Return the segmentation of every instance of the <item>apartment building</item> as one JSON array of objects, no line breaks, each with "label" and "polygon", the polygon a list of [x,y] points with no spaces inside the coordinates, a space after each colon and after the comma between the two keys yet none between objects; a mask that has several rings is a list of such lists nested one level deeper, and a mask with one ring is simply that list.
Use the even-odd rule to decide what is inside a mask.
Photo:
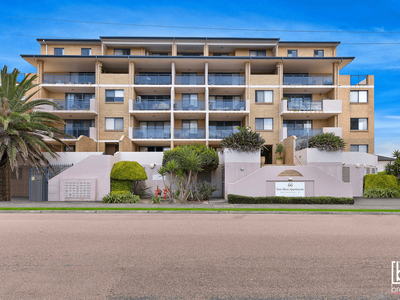
[{"label": "apartment building", "polygon": [[181,145],[197,143],[219,148],[221,139],[236,131],[237,126],[249,126],[265,139],[268,151],[263,152],[268,164],[275,163],[275,146],[289,136],[308,137],[324,132],[333,132],[346,140],[346,151],[353,151],[374,153],[374,77],[370,75],[340,75],[341,70],[353,61],[354,57],[337,57],[338,42],[291,42],[261,38],[125,37],[102,37],[92,40],[70,39],[38,39],[41,54],[20,55],[36,68],[40,87],[38,98],[50,99],[60,105],[58,110],[48,107],[40,108],[58,115],[66,121],[65,132],[76,138],[65,139],[69,149],[59,146],[61,151],[91,152],[96,151],[112,154],[116,152],[143,151],[162,151]]}]

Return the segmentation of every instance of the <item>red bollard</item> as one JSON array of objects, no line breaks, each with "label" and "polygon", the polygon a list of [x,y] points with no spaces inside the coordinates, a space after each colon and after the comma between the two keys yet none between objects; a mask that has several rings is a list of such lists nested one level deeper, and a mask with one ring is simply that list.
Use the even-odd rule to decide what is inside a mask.
[{"label": "red bollard", "polygon": [[165,188],[164,191],[164,200],[168,199],[167,198],[167,188]]}]

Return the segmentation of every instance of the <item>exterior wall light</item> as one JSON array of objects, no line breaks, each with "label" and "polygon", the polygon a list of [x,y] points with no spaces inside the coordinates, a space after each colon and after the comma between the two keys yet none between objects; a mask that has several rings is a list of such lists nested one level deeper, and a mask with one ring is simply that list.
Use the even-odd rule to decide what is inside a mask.
[{"label": "exterior wall light", "polygon": [[293,179],[292,178],[288,178],[288,181],[292,181]]},{"label": "exterior wall light", "polygon": [[245,171],[244,170],[243,166],[242,168],[240,168],[241,171]]},{"label": "exterior wall light", "polygon": [[360,166],[360,164],[356,164],[356,168],[359,168]]},{"label": "exterior wall light", "polygon": [[345,164],[345,162],[342,162],[343,167]]},{"label": "exterior wall light", "polygon": [[155,164],[151,164],[150,167],[151,169],[155,169],[153,168],[157,165]]}]

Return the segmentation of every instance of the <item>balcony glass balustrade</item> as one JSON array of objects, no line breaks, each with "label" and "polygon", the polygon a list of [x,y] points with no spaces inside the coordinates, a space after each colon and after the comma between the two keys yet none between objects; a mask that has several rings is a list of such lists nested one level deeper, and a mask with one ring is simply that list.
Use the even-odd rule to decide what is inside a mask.
[{"label": "balcony glass balustrade", "polygon": [[135,84],[144,85],[170,85],[171,83],[171,74],[158,74],[154,73],[150,74],[149,73],[147,73],[142,74],[136,74],[135,77]]},{"label": "balcony glass balustrade", "polygon": [[171,137],[171,131],[170,127],[156,127],[150,128],[138,127],[134,127],[133,130],[133,139],[170,139]]},{"label": "balcony glass balustrade", "polygon": [[180,100],[175,99],[174,108],[174,110],[187,111],[201,110],[205,110],[205,100],[195,99],[189,100]]},{"label": "balcony glass balustrade", "polygon": [[[62,132],[58,134],[53,134],[54,137],[61,139],[75,139],[79,138],[79,136],[83,135],[89,137],[90,137],[90,127],[71,127],[67,126],[64,128],[58,129]],[[67,134],[73,136],[73,137],[66,136],[65,134]]]},{"label": "balcony glass balustrade", "polygon": [[205,128],[198,128],[194,129],[190,128],[175,128],[175,138],[178,139],[205,139]]},{"label": "balcony glass balustrade", "polygon": [[143,100],[137,101],[139,100],[134,100],[133,103],[133,110],[141,110],[139,111],[148,110],[170,110],[171,108],[171,100]]},{"label": "balcony glass balustrade", "polygon": [[304,129],[289,129],[288,127],[287,131],[287,135],[288,137],[294,135],[299,138],[302,137],[311,137],[316,135],[322,133],[322,128]]},{"label": "balcony glass balustrade", "polygon": [[43,83],[46,84],[94,84],[95,82],[95,73],[46,73],[44,74],[43,75]]},{"label": "balcony glass balustrade", "polygon": [[54,99],[54,103],[58,104],[59,108],[54,108],[54,110],[66,110],[70,111],[79,110],[90,110],[90,99]]},{"label": "balcony glass balustrade", "polygon": [[238,126],[210,126],[209,129],[209,138],[212,139],[222,139],[230,135],[230,134],[238,132],[240,130],[236,127]]},{"label": "balcony glass balustrade", "polygon": [[216,111],[244,111],[245,109],[245,100],[211,100],[210,98],[209,103],[209,110]]},{"label": "balcony glass balustrade", "polygon": [[323,109],[323,104],[322,100],[288,100],[287,105],[288,110],[291,111],[322,111]]},{"label": "balcony glass balustrade", "polygon": [[205,78],[204,74],[178,74],[175,76],[176,84],[179,85],[204,85],[205,83]]},{"label": "balcony glass balustrade", "polygon": [[303,75],[299,76],[293,75],[284,75],[283,77],[284,85],[333,85],[333,76],[309,76]]},{"label": "balcony glass balustrade", "polygon": [[244,85],[245,83],[245,75],[241,74],[235,74],[226,73],[222,74],[209,74],[209,85]]}]

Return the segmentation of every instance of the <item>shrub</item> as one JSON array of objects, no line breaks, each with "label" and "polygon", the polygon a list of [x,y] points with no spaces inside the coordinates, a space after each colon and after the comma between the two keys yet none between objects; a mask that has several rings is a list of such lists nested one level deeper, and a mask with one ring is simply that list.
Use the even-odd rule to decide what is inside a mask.
[{"label": "shrub", "polygon": [[364,190],[368,190],[371,188],[384,188],[397,189],[398,185],[397,178],[393,175],[385,175],[373,174],[369,174],[364,176],[365,186]]},{"label": "shrub", "polygon": [[376,173],[379,175],[390,175],[388,174],[384,171]]},{"label": "shrub", "polygon": [[265,141],[258,133],[251,131],[250,127],[238,127],[239,131],[235,133],[232,133],[221,141],[221,145],[225,151],[225,149],[235,150],[241,152],[256,152],[261,150],[265,148]]},{"label": "shrub", "polygon": [[205,181],[198,183],[196,187],[197,191],[196,196],[198,200],[209,200],[212,195],[212,193],[218,190],[219,189],[215,186],[217,185],[213,185],[209,182]]},{"label": "shrub", "polygon": [[[215,150],[204,145],[195,144],[188,146],[196,153],[197,153],[200,158],[201,162],[201,168],[205,171],[213,171],[217,169],[219,165],[219,158],[218,154]],[[163,161],[162,163],[165,168],[168,163],[173,160],[179,163],[182,158],[182,151],[183,147],[178,146],[171,150],[165,151],[163,157]]]},{"label": "shrub", "polygon": [[243,196],[239,195],[229,194],[228,197],[228,202],[231,204],[354,204],[354,198],[334,197],[328,197],[324,196],[316,197],[281,197],[277,196],[257,197]]},{"label": "shrub", "polygon": [[146,173],[144,169],[138,162],[132,161],[121,161],[116,163],[115,163],[111,172],[110,176],[112,179],[123,180],[128,180],[132,181],[137,180],[147,180],[148,178]]},{"label": "shrub", "polygon": [[381,188],[373,187],[364,191],[364,197],[367,198],[397,198],[399,195],[399,191],[398,189],[390,188]]},{"label": "shrub", "polygon": [[151,203],[154,204],[154,203],[159,204],[160,204],[162,199],[159,195],[158,197],[154,196],[151,198]]},{"label": "shrub", "polygon": [[105,203],[140,203],[140,197],[131,193],[122,191],[115,191],[103,197],[102,202]]},{"label": "shrub", "polygon": [[393,157],[396,159],[386,164],[385,168],[385,172],[388,174],[396,176],[400,181],[400,152],[399,150],[395,150],[394,152],[393,150]]},{"label": "shrub", "polygon": [[282,144],[280,143],[279,143],[276,148],[276,149],[275,153],[279,153],[279,157],[276,159],[283,159],[282,156],[282,152],[284,152],[284,148]]},{"label": "shrub", "polygon": [[111,179],[111,191],[114,192],[121,191],[126,193],[127,192],[132,192],[132,187],[133,189],[132,182],[133,181],[127,180],[123,180]]},{"label": "shrub", "polygon": [[317,148],[321,150],[331,151],[344,150],[345,144],[344,140],[338,136],[337,136],[333,133],[322,133],[317,135],[313,136],[309,139],[309,148]]}]

